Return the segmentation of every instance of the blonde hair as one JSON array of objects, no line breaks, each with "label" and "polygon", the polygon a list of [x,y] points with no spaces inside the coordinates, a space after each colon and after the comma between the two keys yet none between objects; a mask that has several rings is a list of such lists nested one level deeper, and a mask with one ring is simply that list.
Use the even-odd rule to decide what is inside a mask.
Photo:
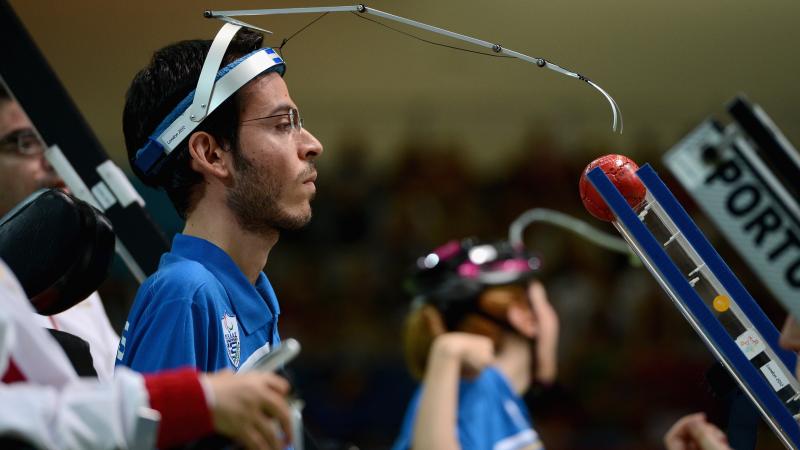
[{"label": "blonde hair", "polygon": [[[504,330],[502,326],[494,321],[482,315],[474,313],[467,314],[453,330],[446,330],[442,313],[432,305],[415,303],[405,320],[403,332],[403,340],[406,363],[414,379],[423,379],[432,342],[440,334],[450,331],[459,331],[487,336],[494,342],[495,348],[499,349]],[[506,321],[507,311],[512,303],[520,301],[527,302],[527,297],[523,286],[517,285],[490,286],[479,295],[477,306],[481,312],[501,321]]]}]

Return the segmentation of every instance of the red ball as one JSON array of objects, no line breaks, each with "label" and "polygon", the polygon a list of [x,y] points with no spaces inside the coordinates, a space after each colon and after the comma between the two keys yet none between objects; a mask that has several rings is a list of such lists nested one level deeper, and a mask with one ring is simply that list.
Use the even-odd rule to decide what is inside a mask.
[{"label": "red ball", "polygon": [[633,209],[637,209],[645,198],[646,189],[635,173],[639,166],[625,155],[609,154],[596,159],[585,168],[580,178],[579,187],[581,199],[588,212],[598,219],[610,222],[614,220],[614,215],[598,192],[587,178],[587,174],[596,167],[600,167]]}]

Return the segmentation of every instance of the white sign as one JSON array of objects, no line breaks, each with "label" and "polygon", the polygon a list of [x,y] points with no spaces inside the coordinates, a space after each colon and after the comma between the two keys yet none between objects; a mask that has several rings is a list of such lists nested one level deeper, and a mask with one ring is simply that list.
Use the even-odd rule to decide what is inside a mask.
[{"label": "white sign", "polygon": [[766,286],[787,309],[800,318],[800,216],[796,199],[792,198],[761,161],[749,143],[742,138],[731,139],[709,121],[695,130],[665,155],[664,161],[674,175]]}]

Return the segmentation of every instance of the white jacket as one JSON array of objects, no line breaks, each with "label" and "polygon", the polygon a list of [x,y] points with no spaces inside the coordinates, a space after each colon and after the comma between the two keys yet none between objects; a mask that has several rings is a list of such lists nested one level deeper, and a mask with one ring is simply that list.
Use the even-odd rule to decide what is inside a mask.
[{"label": "white jacket", "polygon": [[159,419],[159,413],[149,408],[149,400],[143,376],[120,367],[113,379],[102,382],[94,379],[82,379],[77,376],[63,351],[51,336],[34,319],[35,312],[10,269],[0,259],[0,376],[6,373],[11,358],[27,381],[7,384],[0,383],[0,436],[14,436],[43,449],[137,449],[154,447]]}]

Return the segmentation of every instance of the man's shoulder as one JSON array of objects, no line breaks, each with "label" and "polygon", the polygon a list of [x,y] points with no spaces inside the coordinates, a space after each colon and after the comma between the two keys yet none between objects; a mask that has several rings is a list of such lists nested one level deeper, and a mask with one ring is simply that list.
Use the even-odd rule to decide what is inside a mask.
[{"label": "man's shoulder", "polygon": [[191,303],[195,300],[210,297],[215,297],[225,292],[224,287],[215,275],[199,262],[187,259],[179,259],[161,265],[158,270],[145,280],[140,289],[140,296],[148,298],[157,298],[161,301],[168,302],[175,301]]},{"label": "man's shoulder", "polygon": [[185,288],[189,288],[193,286],[199,287],[208,284],[216,285],[220,284],[218,278],[201,263],[190,259],[180,258],[168,262],[159,266],[159,268],[147,281],[156,286],[180,286]]}]

